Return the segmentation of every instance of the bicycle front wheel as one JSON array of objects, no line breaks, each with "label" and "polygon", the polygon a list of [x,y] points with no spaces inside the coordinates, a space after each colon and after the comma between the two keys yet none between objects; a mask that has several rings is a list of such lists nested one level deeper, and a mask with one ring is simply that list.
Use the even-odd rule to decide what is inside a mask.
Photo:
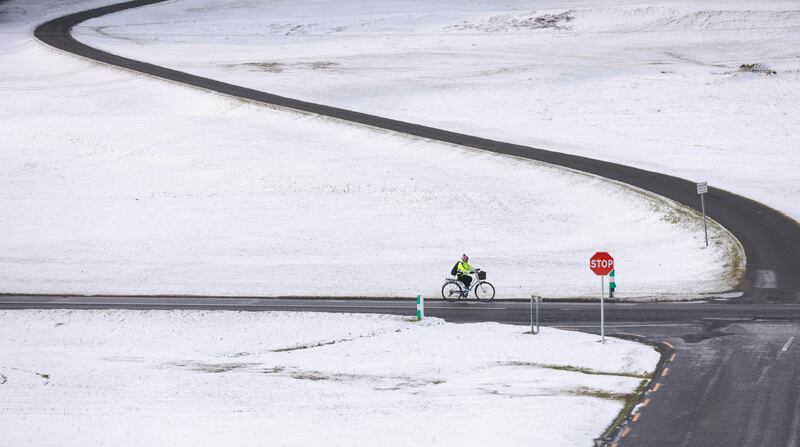
[{"label": "bicycle front wheel", "polygon": [[458,300],[461,296],[463,292],[461,285],[457,282],[446,282],[442,288],[442,296],[445,300],[450,301],[454,301]]},{"label": "bicycle front wheel", "polygon": [[474,292],[477,299],[481,301],[492,301],[495,296],[495,290],[494,286],[490,283],[485,281],[481,281],[474,287]]}]

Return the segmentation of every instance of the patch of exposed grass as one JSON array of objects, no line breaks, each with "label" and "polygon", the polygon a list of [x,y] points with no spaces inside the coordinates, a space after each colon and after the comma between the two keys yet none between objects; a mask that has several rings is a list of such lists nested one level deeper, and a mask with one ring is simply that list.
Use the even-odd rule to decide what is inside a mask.
[{"label": "patch of exposed grass", "polygon": [[[374,337],[384,334],[380,332],[376,332],[349,338],[345,338],[336,340],[325,341],[312,344],[300,345],[281,348],[272,349],[271,352],[286,352],[298,350],[308,349],[332,345],[337,343],[350,342],[359,339]],[[399,332],[399,329],[395,332]]]},{"label": "patch of exposed grass", "polygon": [[580,387],[569,392],[569,394],[577,396],[595,397],[596,398],[608,400],[617,400],[625,402],[629,400],[633,396],[638,398],[638,393],[614,393],[586,387]]},{"label": "patch of exposed grass", "polygon": [[246,68],[252,71],[259,71],[273,73],[280,73],[284,71],[284,67],[283,64],[275,62],[253,62],[249,63],[243,63],[238,65]]},{"label": "patch of exposed grass", "polygon": [[[744,251],[736,237],[720,224],[709,217],[708,224],[710,228],[709,243],[714,246],[721,247],[725,250],[725,267],[730,278],[740,285],[746,279],[745,270]],[[701,212],[688,206],[674,203],[659,197],[651,197],[653,212],[662,214],[661,220],[671,224],[681,226],[695,232],[702,222],[703,216]]]},{"label": "patch of exposed grass", "polygon": [[352,339],[343,339],[341,340],[336,340],[307,345],[303,345],[283,348],[279,348],[271,350],[273,352],[287,352],[291,351],[307,349],[335,344],[339,342],[352,341]]},{"label": "patch of exposed grass", "polygon": [[662,214],[661,220],[670,224],[688,226],[702,219],[702,214],[687,206],[673,206],[672,204],[665,201],[660,201],[652,205],[655,212]]},{"label": "patch of exposed grass", "polygon": [[772,69],[761,63],[751,63],[749,64],[740,64],[738,71],[741,72],[748,72],[764,74],[769,75],[775,75],[778,73]]},{"label": "patch of exposed grass", "polygon": [[[439,379],[419,379],[401,376],[390,376],[363,374],[333,373],[329,373],[313,370],[294,370],[285,375],[296,380],[343,382],[353,382],[358,381],[372,383],[375,391],[394,391],[411,389],[424,387],[430,385],[437,385],[445,383],[445,380]],[[274,370],[266,370],[262,372],[269,374],[274,373],[279,374],[283,372],[284,368],[279,367]]]},{"label": "patch of exposed grass", "polygon": [[246,364],[236,364],[231,363],[227,364],[196,364],[193,369],[200,371],[211,373],[222,373],[227,372],[244,367]]},{"label": "patch of exposed grass", "polygon": [[323,70],[337,68],[339,67],[339,64],[335,62],[324,61],[320,61],[318,62],[313,62],[309,64],[309,68],[316,70]]},{"label": "patch of exposed grass", "polygon": [[638,403],[640,396],[644,391],[650,380],[642,380],[635,390],[630,393],[613,393],[601,390],[585,387],[580,387],[570,392],[571,395],[579,396],[592,397],[602,399],[620,401],[623,403],[623,408],[603,433],[602,438],[606,438],[611,436],[615,428],[618,427]]},{"label": "patch of exposed grass", "polygon": [[747,281],[746,275],[746,271],[744,255],[744,250],[738,242],[738,239],[735,244],[731,244],[731,247],[729,248],[727,257],[730,261],[731,265],[730,267],[737,280],[739,287],[743,286],[743,282]]},{"label": "patch of exposed grass", "polygon": [[645,390],[650,381],[651,380],[642,380],[637,387],[632,393],[621,395],[623,403],[623,409],[618,414],[612,422],[606,429],[601,437],[609,437],[617,426],[619,426],[622,422],[638,403],[641,395]]},{"label": "patch of exposed grass", "polygon": [[583,374],[613,376],[619,376],[645,379],[653,378],[651,374],[623,373],[621,372],[597,371],[590,368],[579,367],[568,365],[557,365],[532,362],[501,362],[505,365],[516,366],[527,366],[550,369],[564,371],[575,372]]},{"label": "patch of exposed grass", "polygon": [[330,380],[334,379],[334,378],[317,371],[309,371],[305,372],[301,372],[293,373],[291,375],[292,379],[303,380],[319,381],[326,380]]},{"label": "patch of exposed grass", "polygon": [[253,363],[212,363],[194,362],[191,361],[187,362],[175,362],[168,364],[181,368],[187,368],[195,371],[218,374],[219,373],[223,373],[246,367],[253,366]]}]

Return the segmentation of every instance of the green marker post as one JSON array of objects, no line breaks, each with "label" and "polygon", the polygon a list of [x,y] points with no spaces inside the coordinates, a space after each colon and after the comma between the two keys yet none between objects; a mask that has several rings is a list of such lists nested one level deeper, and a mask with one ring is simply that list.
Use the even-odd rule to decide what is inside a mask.
[{"label": "green marker post", "polygon": [[609,275],[609,298],[613,298],[613,295],[616,287],[615,278],[615,270],[612,270]]}]

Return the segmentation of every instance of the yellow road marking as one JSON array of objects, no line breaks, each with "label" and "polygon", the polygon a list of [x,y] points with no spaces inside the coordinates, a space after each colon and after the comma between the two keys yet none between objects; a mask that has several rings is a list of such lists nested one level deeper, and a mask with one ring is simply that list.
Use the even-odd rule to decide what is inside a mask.
[{"label": "yellow road marking", "polygon": [[648,398],[643,401],[641,405],[643,407],[647,407],[645,406],[649,405],[650,399]]},{"label": "yellow road marking", "polygon": [[674,349],[674,346],[667,342],[663,342],[661,343],[667,346],[671,349]]},{"label": "yellow road marking", "polygon": [[661,385],[661,383],[656,383],[652,391],[655,392],[656,392],[660,389]]},{"label": "yellow road marking", "polygon": [[623,438],[627,436],[629,433],[631,429],[629,427],[625,427],[621,433],[621,437]]},{"label": "yellow road marking", "polygon": [[639,418],[641,414],[642,413],[637,413],[633,416],[632,421],[632,422],[636,422]]},{"label": "yellow road marking", "polygon": [[674,361],[674,358],[675,360],[677,354],[675,353],[673,353],[670,358],[669,360],[670,362]]},{"label": "yellow road marking", "polygon": [[670,368],[664,368],[664,370],[662,372],[661,377],[663,377],[667,376],[669,369]]}]

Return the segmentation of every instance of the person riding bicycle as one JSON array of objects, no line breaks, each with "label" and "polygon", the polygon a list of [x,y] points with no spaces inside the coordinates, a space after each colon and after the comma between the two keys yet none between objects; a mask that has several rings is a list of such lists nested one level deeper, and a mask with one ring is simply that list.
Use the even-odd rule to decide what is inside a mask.
[{"label": "person riding bicycle", "polygon": [[[495,287],[490,282],[486,281],[486,272],[481,269],[475,268],[469,263],[469,257],[464,253],[461,258],[455,263],[449,272],[451,276],[446,278],[441,290],[441,294],[443,299],[450,302],[466,299],[471,293],[480,301],[492,301],[495,296]],[[472,288],[474,282],[474,289]]]},{"label": "person riding bicycle", "polygon": [[461,282],[468,288],[469,288],[473,278],[469,275],[474,272],[473,266],[468,262],[469,258],[466,254],[462,254],[461,258],[457,264],[457,280]]}]

